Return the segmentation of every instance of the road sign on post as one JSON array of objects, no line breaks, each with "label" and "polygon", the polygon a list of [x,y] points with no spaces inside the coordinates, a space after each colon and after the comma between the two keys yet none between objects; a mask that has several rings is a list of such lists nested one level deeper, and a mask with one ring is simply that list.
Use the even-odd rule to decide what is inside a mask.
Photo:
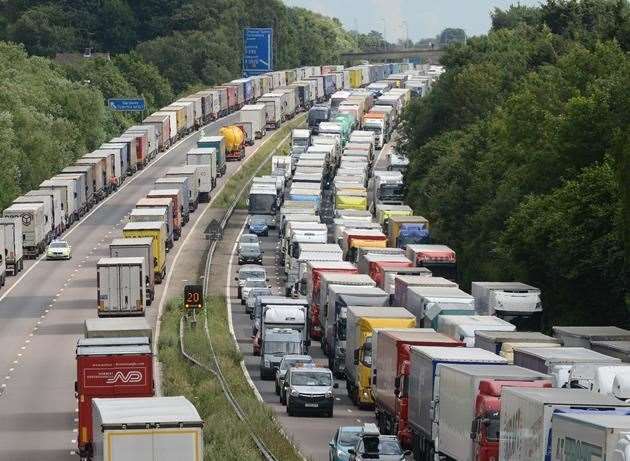
[{"label": "road sign on post", "polygon": [[186,285],[184,289],[184,305],[187,310],[194,309],[202,309],[204,304],[203,297],[203,285]]},{"label": "road sign on post", "polygon": [[108,107],[115,111],[130,111],[141,112],[145,110],[145,100],[142,98],[112,98],[108,99]]},{"label": "road sign on post", "polygon": [[244,35],[243,68],[243,73],[246,77],[265,73],[273,70],[273,28],[244,28]]}]

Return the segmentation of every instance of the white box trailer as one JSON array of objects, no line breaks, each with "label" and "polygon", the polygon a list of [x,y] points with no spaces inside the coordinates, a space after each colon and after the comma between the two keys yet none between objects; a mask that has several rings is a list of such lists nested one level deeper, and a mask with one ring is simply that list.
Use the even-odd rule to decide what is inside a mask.
[{"label": "white box trailer", "polygon": [[171,167],[166,173],[165,177],[187,177],[190,195],[189,196],[189,209],[191,212],[196,210],[199,202],[199,187],[200,183],[199,174],[195,166],[183,166],[181,167]]},{"label": "white box trailer", "polygon": [[[581,389],[561,389],[547,388],[543,389],[529,388],[513,388],[507,387],[502,390],[501,404],[499,461],[543,461],[551,459],[551,454],[552,416],[555,411],[570,408],[574,409],[609,410],[622,407],[630,407],[630,405],[612,397]],[[571,459],[593,459],[589,458],[568,458]]]},{"label": "white box trailer", "polygon": [[[32,190],[25,193],[23,197],[32,198],[37,198],[46,197],[46,207],[50,206],[52,213],[52,220],[51,222],[58,235],[67,229],[68,222],[65,210],[66,205],[65,204],[66,196],[60,188],[58,190],[52,189],[43,189],[38,189]],[[27,203],[25,200],[23,203]]]},{"label": "white box trailer", "polygon": [[484,330],[499,331],[515,331],[515,326],[499,317],[478,315],[442,315],[438,317],[438,326],[437,331],[446,335],[456,340],[464,342],[467,347],[475,347],[475,332]]},{"label": "white box trailer", "polygon": [[44,204],[14,204],[3,211],[3,217],[16,217],[20,219],[22,223],[23,251],[25,256],[33,259],[44,251],[46,243],[46,236],[47,234],[45,225],[44,208]]},{"label": "white box trailer", "polygon": [[144,258],[140,257],[128,257],[124,258],[101,258],[97,264],[97,302],[98,316],[121,316],[144,315],[146,306],[145,285],[147,274]]},{"label": "white box trailer", "polygon": [[257,102],[261,104],[265,104],[266,108],[266,128],[271,129],[275,129],[279,128],[284,119],[282,100],[281,99],[281,95],[276,95],[272,93],[265,93]]},{"label": "white box trailer", "polygon": [[40,184],[39,189],[45,191],[58,191],[61,201],[62,215],[65,223],[65,227],[68,227],[78,219],[79,215],[78,210],[80,206],[78,202],[77,185],[75,181],[70,178],[51,179],[44,181]]},{"label": "white box trailer", "polygon": [[591,341],[625,341],[630,340],[630,330],[623,329],[615,326],[553,326],[553,335],[560,340],[564,347],[579,347],[590,348]]},{"label": "white box trailer", "polygon": [[216,187],[217,169],[217,150],[214,148],[193,148],[187,152],[187,165],[198,167],[199,187],[199,201],[206,203],[210,201],[210,192]]},{"label": "white box trailer", "polygon": [[4,243],[7,272],[10,275],[15,275],[23,269],[23,254],[22,231],[22,219],[15,217],[0,217],[0,226],[4,232]]},{"label": "white box trailer", "polygon": [[183,221],[181,225],[185,225],[189,220],[190,211],[189,202],[191,195],[189,187],[189,178],[184,176],[176,177],[172,177],[168,177],[160,178],[155,181],[153,188],[155,190],[163,190],[180,189],[180,209]]},{"label": "white box trailer", "polygon": [[7,274],[6,258],[5,255],[7,253],[5,249],[5,230],[4,226],[0,226],[0,287],[4,286]]},{"label": "white box trailer", "polygon": [[265,104],[255,104],[251,105],[244,105],[240,110],[240,122],[250,122],[256,139],[262,138],[266,133],[266,127],[267,117]]},{"label": "white box trailer", "polygon": [[[142,238],[118,238],[113,240],[109,245],[110,251],[110,257],[114,258],[137,257],[141,257],[144,259],[146,268],[152,268],[154,259],[152,241],[152,237],[144,237]],[[155,272],[147,269],[145,281],[147,306],[150,306],[154,298]]]},{"label": "white box trailer", "polygon": [[78,215],[77,219],[85,214],[91,205],[88,202],[86,181],[88,175],[79,173],[62,173],[52,177],[51,180],[71,180],[75,182],[74,190],[76,191],[76,202],[78,206]]},{"label": "white box trailer", "polygon": [[587,460],[608,460],[627,461],[630,457],[630,413],[620,414],[609,412],[602,412],[602,414],[594,414],[590,412],[585,414],[557,413],[552,416],[552,442],[551,457],[552,461],[563,461],[572,459]]},{"label": "white box trailer", "polygon": [[177,397],[96,398],[92,400],[93,454],[93,461],[203,461],[203,422],[193,404],[184,397]]},{"label": "white box trailer", "polygon": [[[49,194],[49,191],[33,191],[36,192],[40,192],[42,195],[24,195],[14,199],[13,204],[42,204],[44,208],[44,222],[46,233],[47,242],[49,242],[63,232],[64,228],[64,222],[61,218],[61,210],[60,203],[56,203]],[[58,192],[53,194],[58,197]]]},{"label": "white box trailer", "polygon": [[152,342],[153,331],[144,317],[111,317],[107,318],[100,318],[86,319],[84,322],[84,338],[124,338],[131,337],[135,338],[140,337],[147,338]]}]

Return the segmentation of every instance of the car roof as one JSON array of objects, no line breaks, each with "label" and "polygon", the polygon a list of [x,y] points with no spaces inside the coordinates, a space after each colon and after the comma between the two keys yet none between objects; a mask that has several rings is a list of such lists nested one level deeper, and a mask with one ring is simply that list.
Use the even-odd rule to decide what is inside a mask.
[{"label": "car roof", "polygon": [[309,355],[308,355],[288,354],[283,357],[283,360],[291,359],[292,360],[313,360],[311,356]]},{"label": "car roof", "polygon": [[328,374],[332,374],[331,370],[327,368],[317,367],[293,367],[295,368],[291,368],[291,371],[295,373],[304,372],[315,372],[324,374],[324,373]]},{"label": "car roof", "polygon": [[266,272],[265,268],[261,266],[252,264],[247,264],[249,265],[244,265],[239,268],[239,272],[243,271],[244,272],[251,271]]}]

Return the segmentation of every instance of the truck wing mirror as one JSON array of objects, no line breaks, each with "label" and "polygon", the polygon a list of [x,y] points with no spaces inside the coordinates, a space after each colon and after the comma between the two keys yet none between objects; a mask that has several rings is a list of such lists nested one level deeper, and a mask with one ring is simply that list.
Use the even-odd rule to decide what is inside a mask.
[{"label": "truck wing mirror", "polygon": [[356,451],[352,448],[348,450],[348,454],[351,455],[356,455]]},{"label": "truck wing mirror", "polygon": [[476,418],[471,422],[470,439],[475,440],[478,432],[479,424],[479,420],[480,419]]},{"label": "truck wing mirror", "polygon": [[333,385],[334,390],[335,389],[338,389],[339,387],[339,385],[336,381]]},{"label": "truck wing mirror", "polygon": [[359,363],[359,349],[355,349],[357,350],[354,350],[354,365],[358,365]]}]

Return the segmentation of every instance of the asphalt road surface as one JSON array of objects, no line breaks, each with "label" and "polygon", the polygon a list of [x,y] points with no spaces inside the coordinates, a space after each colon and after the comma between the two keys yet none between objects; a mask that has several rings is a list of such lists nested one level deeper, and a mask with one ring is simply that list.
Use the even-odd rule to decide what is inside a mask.
[{"label": "asphalt road surface", "polygon": [[[0,292],[0,368],[0,440],[0,460],[15,461],[49,460],[53,461],[77,459],[73,452],[76,445],[76,401],[74,393],[75,369],[75,347],[78,337],[82,336],[84,319],[96,317],[96,262],[102,257],[109,256],[109,241],[120,236],[128,214],[138,200],[151,190],[154,181],[162,176],[169,167],[185,164],[185,154],[194,144],[201,133],[197,132],[178,143],[133,177],[128,178],[118,191],[99,204],[63,236],[72,244],[73,258],[68,261],[29,260],[18,277],[8,278],[7,284]],[[182,236],[168,255],[167,266],[170,270],[178,250],[206,207],[200,206],[182,232]],[[156,298],[147,312],[147,318],[154,327],[162,295],[169,287],[164,283],[156,286]],[[238,115],[232,114],[205,127],[206,134],[215,134],[221,126],[234,122]],[[226,177],[217,180],[219,188],[241,163],[232,162],[228,164]],[[248,156],[261,144],[260,139],[255,146],[246,148]]]}]

